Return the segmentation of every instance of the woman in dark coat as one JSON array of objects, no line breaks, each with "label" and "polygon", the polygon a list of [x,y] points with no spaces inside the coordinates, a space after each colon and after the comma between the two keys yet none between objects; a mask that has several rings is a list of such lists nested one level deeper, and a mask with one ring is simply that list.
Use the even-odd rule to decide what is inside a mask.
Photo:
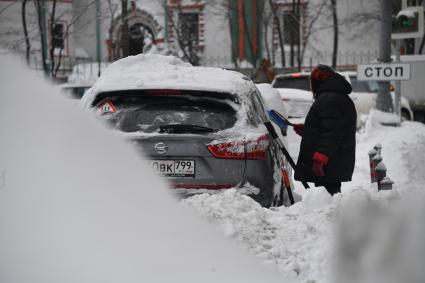
[{"label": "woman in dark coat", "polygon": [[314,182],[316,186],[324,186],[331,195],[341,191],[341,182],[351,181],[355,163],[355,144],[356,122],[357,116],[354,104],[349,95],[352,90],[351,86],[342,76],[335,72],[330,67],[323,65],[318,65],[311,73],[311,87],[313,94],[315,100],[308,113],[304,125],[296,125],[294,128],[297,133],[302,136],[298,161],[295,176],[295,180],[310,182]]}]

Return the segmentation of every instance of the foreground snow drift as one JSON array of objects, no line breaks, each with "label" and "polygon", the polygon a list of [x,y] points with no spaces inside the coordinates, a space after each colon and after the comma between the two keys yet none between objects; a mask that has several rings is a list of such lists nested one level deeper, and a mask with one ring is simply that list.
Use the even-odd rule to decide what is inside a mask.
[{"label": "foreground snow drift", "polygon": [[28,72],[13,59],[0,58],[0,86],[2,97],[0,116],[1,145],[0,156],[0,282],[10,283],[113,282],[282,282],[271,269],[267,273],[258,261],[244,253],[214,228],[201,222],[193,213],[172,198],[166,191],[165,186],[140,159],[137,152],[90,117],[72,108],[72,104],[64,99],[49,86]]},{"label": "foreground snow drift", "polygon": [[[356,169],[353,182],[344,184],[342,193],[331,198],[323,188],[313,188],[306,191],[300,188],[296,191],[304,196],[302,201],[288,208],[283,207],[272,210],[262,208],[248,197],[241,195],[235,190],[229,190],[223,194],[211,195],[199,195],[183,201],[188,205],[198,211],[205,218],[221,226],[225,234],[242,242],[255,254],[265,262],[271,265],[277,265],[282,274],[308,282],[424,282],[425,276],[422,266],[425,262],[425,226],[423,221],[425,196],[422,191],[425,181],[424,153],[425,149],[425,126],[419,123],[404,122],[401,127],[385,127],[374,124],[371,120],[362,133],[358,134]],[[377,143],[381,143],[383,147],[382,156],[388,170],[388,174],[395,183],[395,190],[378,193],[376,184],[370,185],[368,151]]]}]

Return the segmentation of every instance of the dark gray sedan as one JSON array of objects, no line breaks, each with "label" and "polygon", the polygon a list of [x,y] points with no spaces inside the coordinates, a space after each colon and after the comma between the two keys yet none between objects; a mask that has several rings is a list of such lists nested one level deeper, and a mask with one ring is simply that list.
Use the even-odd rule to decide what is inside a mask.
[{"label": "dark gray sedan", "polygon": [[[153,169],[170,180],[176,190],[191,193],[208,191],[214,192],[235,187],[240,188],[264,206],[269,206],[279,202],[282,183],[283,158],[276,144],[269,136],[263,124],[267,119],[260,94],[252,81],[236,73],[218,69],[182,66],[180,70],[168,71],[167,78],[189,74],[193,81],[189,84],[180,77],[178,83],[185,81],[184,86],[168,83],[164,80],[159,84],[152,83],[153,76],[149,73],[150,81],[139,88],[133,86],[126,89],[125,84],[114,84],[107,76],[99,81],[88,93],[90,107],[96,109],[98,115],[114,128],[124,133],[148,158]],[[149,83],[159,87],[155,88],[149,87]]]}]

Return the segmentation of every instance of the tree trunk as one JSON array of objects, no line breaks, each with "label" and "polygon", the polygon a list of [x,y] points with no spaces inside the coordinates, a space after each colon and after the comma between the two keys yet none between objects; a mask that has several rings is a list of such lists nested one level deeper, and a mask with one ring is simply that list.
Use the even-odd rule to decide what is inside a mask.
[{"label": "tree trunk", "polygon": [[46,75],[49,73],[45,51],[47,47],[45,43],[45,35],[46,37],[43,20],[44,19],[43,12],[44,14],[43,6],[41,2],[45,0],[36,0],[35,4],[36,4],[38,23],[41,40],[41,51],[42,63],[43,69]]},{"label": "tree trunk", "polygon": [[[424,49],[425,43],[425,30],[424,32],[420,46],[418,52],[418,54],[422,54]],[[420,5],[422,4],[424,7],[425,9],[425,2],[421,1],[420,2],[419,6]]]},{"label": "tree trunk", "polygon": [[297,59],[298,71],[301,71],[302,60],[301,59],[301,22],[300,5],[300,1],[302,0],[297,0],[296,11],[296,16],[298,32],[297,45]]},{"label": "tree trunk", "polygon": [[22,0],[21,12],[22,18],[22,22],[24,34],[26,48],[25,55],[27,64],[30,65],[30,58],[31,46],[28,34],[27,22],[26,17],[26,5],[28,1],[29,0]]},{"label": "tree trunk", "polygon": [[129,29],[128,24],[127,13],[128,1],[126,0],[121,0],[121,6],[122,10],[121,17],[122,15],[121,40],[122,53],[123,57],[125,57],[129,56]]},{"label": "tree trunk", "polygon": [[270,63],[271,62],[270,49],[269,50],[268,39],[268,23],[264,22],[264,38],[266,53],[267,59]]},{"label": "tree trunk", "polygon": [[[391,63],[391,33],[392,11],[392,6],[390,1],[384,0],[380,0],[381,23],[380,32],[380,43],[379,56],[378,60],[382,63]],[[392,112],[393,108],[392,98],[390,94],[389,96],[390,83],[385,81],[381,81],[377,83],[379,87],[375,108],[381,111],[386,112]]]},{"label": "tree trunk", "polygon": [[[291,26],[290,29],[290,66],[293,67],[294,67],[294,42],[296,31],[295,33],[294,26]],[[295,10],[296,10],[295,0],[292,0],[292,10],[290,15],[291,19],[291,21],[295,22],[296,16]],[[285,29],[289,28],[285,26],[284,29]]]},{"label": "tree trunk", "polygon": [[280,24],[279,17],[278,19],[276,8],[278,8],[274,5],[273,0],[269,0],[269,4],[271,9],[273,13],[274,22],[276,26],[278,31],[279,43],[281,51],[281,61],[282,67],[285,67],[286,63],[285,58],[285,54],[283,38]]},{"label": "tree trunk", "polygon": [[333,43],[332,62],[332,68],[335,69],[337,65],[338,46],[339,30],[338,24],[337,9],[337,0],[331,0],[331,6],[333,22],[333,26],[334,34]]},{"label": "tree trunk", "polygon": [[51,13],[49,29],[51,38],[50,50],[49,51],[51,63],[51,76],[54,77],[55,77],[55,61],[54,52],[55,48],[54,41],[54,34],[55,20],[55,16],[57,0],[53,0],[52,3],[52,9]]}]

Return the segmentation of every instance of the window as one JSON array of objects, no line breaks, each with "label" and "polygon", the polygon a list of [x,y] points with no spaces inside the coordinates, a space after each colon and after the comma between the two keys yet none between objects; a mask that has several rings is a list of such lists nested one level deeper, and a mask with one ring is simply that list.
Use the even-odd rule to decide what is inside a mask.
[{"label": "window", "polygon": [[296,17],[292,11],[285,11],[283,15],[284,36],[284,39],[287,44],[293,45],[297,45],[299,41],[300,37],[300,33],[298,21],[297,21]]},{"label": "window", "polygon": [[223,102],[206,97],[206,94],[201,98],[188,95],[131,95],[131,93],[121,93],[121,95],[115,95],[105,96],[103,100],[97,104],[96,108],[103,106],[105,101],[109,101],[117,109],[112,113],[100,113],[102,118],[104,118],[112,127],[125,132],[135,132],[139,131],[147,133],[159,132],[162,126],[173,125],[192,125],[202,127],[210,128],[214,131],[218,131],[230,128],[234,125],[237,119],[236,111],[223,100]]},{"label": "window", "polygon": [[284,77],[276,78],[276,79],[273,85],[274,88],[284,88],[299,89],[303,90],[310,91],[310,82],[308,77],[306,76],[301,76],[299,77]]},{"label": "window", "polygon": [[52,29],[52,44],[54,48],[64,49],[64,25],[65,24],[56,22],[53,26]]},{"label": "window", "polygon": [[183,48],[191,59],[190,62],[196,62],[197,56],[196,52],[199,44],[199,13],[179,13],[179,40]]}]

